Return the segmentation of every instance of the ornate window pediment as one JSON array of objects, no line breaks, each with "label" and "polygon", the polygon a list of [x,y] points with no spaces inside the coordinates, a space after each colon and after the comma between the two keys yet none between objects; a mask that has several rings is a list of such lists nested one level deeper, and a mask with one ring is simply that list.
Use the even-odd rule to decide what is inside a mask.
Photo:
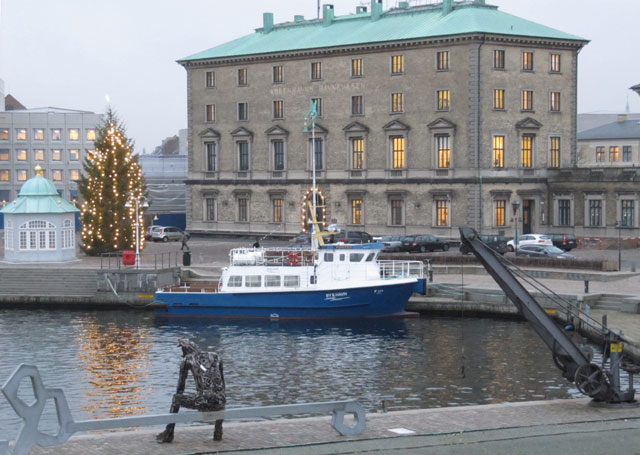
[{"label": "ornate window pediment", "polygon": [[543,126],[540,122],[530,117],[528,117],[516,123],[516,129],[539,129]]},{"label": "ornate window pediment", "polygon": [[346,133],[368,133],[370,129],[366,126],[358,122],[353,122],[346,125],[342,130]]},{"label": "ornate window pediment", "polygon": [[289,131],[282,127],[278,125],[274,125],[274,126],[270,128],[265,131],[265,134],[269,136],[287,136],[289,135]]},{"label": "ornate window pediment", "polygon": [[204,138],[220,138],[221,136],[219,132],[211,128],[207,128],[199,133],[199,137]]},{"label": "ornate window pediment", "polygon": [[383,126],[383,130],[388,131],[406,131],[410,130],[410,126],[398,120],[394,120],[390,122]]},{"label": "ornate window pediment", "polygon": [[427,127],[432,130],[453,130],[454,133],[456,129],[456,124],[455,124],[444,118],[439,118],[434,121],[428,124]]},{"label": "ornate window pediment", "polygon": [[[329,130],[320,124],[316,122],[314,126],[315,126],[315,134],[318,135],[324,135],[328,134]],[[309,124],[309,126],[305,128],[304,132],[308,134],[311,134],[311,127]]]},{"label": "ornate window pediment", "polygon": [[232,131],[231,134],[234,137],[238,137],[243,138],[241,137],[252,138],[253,136],[253,132],[243,127],[241,127]]}]

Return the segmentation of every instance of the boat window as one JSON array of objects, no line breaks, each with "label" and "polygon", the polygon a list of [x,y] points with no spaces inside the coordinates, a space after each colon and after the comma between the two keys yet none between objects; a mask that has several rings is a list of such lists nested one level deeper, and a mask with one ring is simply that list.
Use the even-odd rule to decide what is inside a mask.
[{"label": "boat window", "polygon": [[262,276],[260,275],[252,275],[250,276],[246,276],[245,279],[245,286],[248,287],[261,287],[262,280]]},{"label": "boat window", "polygon": [[265,277],[265,286],[268,287],[280,287],[281,283],[281,278],[278,274],[277,276],[268,275],[266,276]]},{"label": "boat window", "polygon": [[299,285],[299,277],[298,275],[295,275],[291,276],[284,276],[284,286],[287,287],[298,287]]},{"label": "boat window", "polygon": [[374,260],[376,253],[373,252],[369,254],[366,260],[366,262],[370,262]]},{"label": "boat window", "polygon": [[359,262],[363,259],[364,255],[363,253],[351,253],[350,256],[350,262]]},{"label": "boat window", "polygon": [[324,261],[327,262],[333,262],[334,256],[334,254],[333,253],[329,253],[325,252],[324,255]]},{"label": "boat window", "polygon": [[241,287],[242,285],[242,276],[230,276],[228,280],[227,285],[229,287]]},{"label": "boat window", "polygon": [[310,275],[310,284],[317,284],[317,277],[316,275],[312,275],[311,277]]},{"label": "boat window", "polygon": [[340,261],[345,261],[345,256],[346,258],[345,254],[340,254],[340,258],[339,256]]}]

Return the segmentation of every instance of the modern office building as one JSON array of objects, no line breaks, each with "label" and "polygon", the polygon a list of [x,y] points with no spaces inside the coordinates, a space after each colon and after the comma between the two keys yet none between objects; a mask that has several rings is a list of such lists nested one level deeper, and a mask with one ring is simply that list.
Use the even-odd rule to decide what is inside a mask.
[{"label": "modern office building", "polygon": [[[190,231],[232,233],[294,233],[307,228],[306,202],[311,199],[312,170],[315,165],[321,217],[352,229],[365,230],[375,234],[428,232],[445,237],[457,237],[457,226],[467,224],[487,232],[510,231],[518,221],[522,232],[566,231],[585,224],[588,214],[577,208],[583,197],[573,194],[568,226],[557,201],[568,191],[566,184],[579,166],[576,140],[578,51],[587,43],[585,39],[507,14],[481,0],[454,1],[414,6],[405,1],[384,12],[381,0],[372,0],[370,7],[358,7],[354,14],[336,17],[332,5],[324,5],[321,19],[305,20],[301,15],[286,23],[274,24],[273,13],[264,13],[263,26],[254,33],[179,60],[187,73],[189,145],[189,170],[187,184],[187,224]],[[318,110],[314,131],[304,120],[313,100]],[[574,176],[589,179],[589,170]],[[573,182],[572,192],[579,191],[580,182]]]}]

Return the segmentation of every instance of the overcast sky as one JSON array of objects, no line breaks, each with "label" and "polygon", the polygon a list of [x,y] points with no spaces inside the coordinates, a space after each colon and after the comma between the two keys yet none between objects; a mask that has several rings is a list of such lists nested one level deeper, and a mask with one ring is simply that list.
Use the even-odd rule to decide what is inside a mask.
[{"label": "overcast sky", "polygon": [[[316,16],[317,0],[234,0],[173,0],[0,0],[0,76],[5,82],[5,90],[29,108],[51,106],[92,111],[102,113],[106,106],[105,95],[109,95],[113,106],[127,126],[128,134],[136,142],[136,151],[149,153],[165,138],[186,127],[186,71],[175,60],[253,32],[262,25],[262,12],[273,12],[276,23],[292,20],[296,13],[311,19]],[[579,112],[623,112],[628,101],[631,112],[640,112],[640,97],[627,88],[640,82],[640,0],[486,0],[504,11],[591,40],[579,56]],[[353,12],[357,5],[370,3],[359,0],[333,0],[337,16]],[[396,6],[396,0],[385,0],[385,7]]]}]

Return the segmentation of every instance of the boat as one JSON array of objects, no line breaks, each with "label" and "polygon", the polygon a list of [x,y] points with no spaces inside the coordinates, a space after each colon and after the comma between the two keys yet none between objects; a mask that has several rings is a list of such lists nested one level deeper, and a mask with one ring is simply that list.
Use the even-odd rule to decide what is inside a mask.
[{"label": "boat", "polygon": [[164,287],[156,291],[154,302],[157,316],[181,317],[246,317],[278,319],[283,318],[348,318],[406,316],[416,315],[405,311],[405,305],[414,292],[425,293],[425,282],[422,261],[378,260],[384,244],[375,242],[362,244],[337,244],[321,245],[317,248],[235,248],[231,250],[229,266],[222,269],[219,281],[208,285],[195,284]]}]

